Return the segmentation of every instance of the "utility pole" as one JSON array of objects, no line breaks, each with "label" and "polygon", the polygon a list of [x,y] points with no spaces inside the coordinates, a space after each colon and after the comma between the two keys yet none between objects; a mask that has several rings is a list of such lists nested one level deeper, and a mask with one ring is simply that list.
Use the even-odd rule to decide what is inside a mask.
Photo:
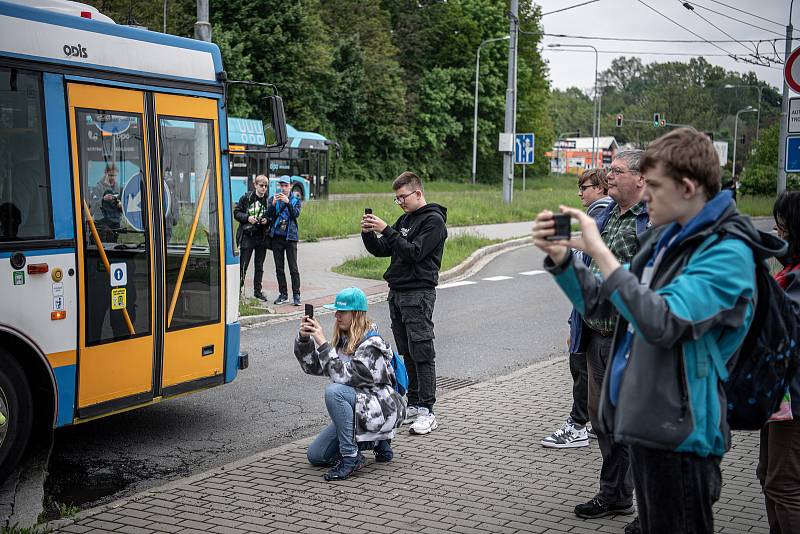
[{"label": "utility pole", "polygon": [[[512,148],[515,131],[516,87],[516,73],[518,30],[518,0],[510,0],[509,25],[509,52],[506,99],[505,104],[505,115],[504,132],[512,137]],[[503,152],[503,201],[508,204],[512,202],[513,194],[514,152]]]},{"label": "utility pole", "polygon": [[[782,106],[780,121],[778,156],[777,193],[779,194],[786,189],[785,154],[788,125],[789,105],[789,86],[784,75]],[[784,60],[786,63],[792,51],[793,41],[792,42],[793,27],[791,21],[792,9],[794,0],[792,0],[790,4],[788,23],[786,27],[785,55]]]},{"label": "utility pole", "polygon": [[194,38],[202,41],[211,42],[211,26],[209,20],[209,4],[208,0],[197,0],[197,21],[194,26]]}]

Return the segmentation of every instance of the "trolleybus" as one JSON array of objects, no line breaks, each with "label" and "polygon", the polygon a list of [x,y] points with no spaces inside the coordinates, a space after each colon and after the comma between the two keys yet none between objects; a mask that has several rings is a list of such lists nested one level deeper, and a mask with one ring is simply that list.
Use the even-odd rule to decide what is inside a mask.
[{"label": "trolleybus", "polygon": [[[94,11],[63,0],[36,0],[59,9],[40,8],[0,0],[0,479],[5,478],[22,454],[33,428],[66,426],[161,401],[169,397],[230,382],[247,363],[239,350],[239,260],[234,251],[227,139],[226,80],[219,49],[213,44],[114,24]],[[264,99],[271,116],[265,120],[277,149],[286,142],[285,123],[280,97],[273,95]]]}]

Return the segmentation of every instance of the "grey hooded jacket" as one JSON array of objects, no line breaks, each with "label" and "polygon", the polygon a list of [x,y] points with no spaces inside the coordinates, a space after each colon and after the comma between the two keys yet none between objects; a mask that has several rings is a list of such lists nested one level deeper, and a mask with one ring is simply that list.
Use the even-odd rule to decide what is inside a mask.
[{"label": "grey hooded jacket", "polygon": [[364,339],[351,357],[335,349],[328,342],[315,349],[314,339],[303,340],[296,338],[294,346],[294,353],[304,372],[311,375],[328,376],[332,382],[352,386],[356,393],[355,416],[355,435],[358,442],[392,439],[394,435],[394,429],[399,427],[405,418],[405,405],[401,397],[392,386],[394,382],[394,371],[390,363],[393,354],[391,349],[380,336],[376,335]]}]

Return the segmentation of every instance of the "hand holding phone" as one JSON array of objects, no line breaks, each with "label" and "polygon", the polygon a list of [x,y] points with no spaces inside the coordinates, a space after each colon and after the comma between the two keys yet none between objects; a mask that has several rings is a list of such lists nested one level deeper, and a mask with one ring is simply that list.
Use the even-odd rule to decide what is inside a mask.
[{"label": "hand holding phone", "polygon": [[311,318],[315,317],[314,316],[314,306],[311,304],[305,304],[305,316]]},{"label": "hand holding phone", "polygon": [[373,213],[372,208],[365,208],[364,210],[364,214],[367,215],[367,214],[371,214]]}]

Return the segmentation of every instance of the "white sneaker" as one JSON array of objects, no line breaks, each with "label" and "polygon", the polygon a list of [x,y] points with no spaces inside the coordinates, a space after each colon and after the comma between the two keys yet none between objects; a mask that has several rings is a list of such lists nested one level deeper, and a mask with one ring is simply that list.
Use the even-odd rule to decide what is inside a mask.
[{"label": "white sneaker", "polygon": [[416,406],[407,406],[406,411],[406,418],[404,419],[403,424],[409,424],[413,423],[416,419],[419,413],[419,408]]},{"label": "white sneaker", "polygon": [[430,413],[428,409],[423,407],[418,409],[419,412],[414,422],[411,426],[409,430],[411,434],[422,435],[427,434],[439,427],[434,414]]},{"label": "white sneaker", "polygon": [[584,447],[589,445],[587,430],[585,426],[577,426],[570,420],[568,420],[562,427],[546,438],[541,441],[542,446],[549,448],[571,448]]}]

